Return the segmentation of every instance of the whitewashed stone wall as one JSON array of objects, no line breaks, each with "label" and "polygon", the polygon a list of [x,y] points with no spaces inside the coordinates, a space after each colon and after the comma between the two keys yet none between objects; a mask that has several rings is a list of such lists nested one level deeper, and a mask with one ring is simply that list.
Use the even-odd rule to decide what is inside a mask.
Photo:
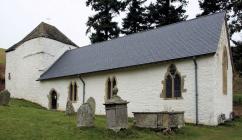
[{"label": "whitewashed stone wall", "polygon": [[[101,115],[105,114],[104,104],[106,79],[109,77],[115,76],[117,80],[117,85],[119,89],[118,95],[124,99],[129,101],[128,108],[128,112],[129,116],[132,116],[132,112],[143,111],[185,111],[185,116],[186,122],[195,123],[195,104],[194,65],[193,60],[189,59],[176,61],[135,67],[118,70],[81,75],[86,83],[86,99],[90,97],[94,97],[97,105],[96,113]],[[215,62],[212,56],[204,56],[197,59],[199,67],[198,72],[199,94],[199,120],[201,124],[215,125],[214,119],[214,110],[213,96],[215,92],[214,88],[215,84],[214,79],[214,67],[206,67],[214,65]],[[164,80],[164,77],[168,67],[172,63],[176,65],[178,70],[182,76],[185,76],[185,86],[186,92],[182,93],[183,99],[173,100],[168,100],[160,98],[163,86],[161,82]],[[71,81],[77,81],[78,85],[78,101],[73,104],[76,110],[81,105],[83,93],[82,92],[83,85],[78,77],[71,77],[67,78],[63,78],[41,82],[42,91],[47,95],[49,91],[53,88],[59,93],[59,110],[65,110],[65,106],[68,96],[68,87]],[[47,99],[43,102],[40,104],[47,104]]]},{"label": "whitewashed stone wall", "polygon": [[[180,60],[159,63],[116,70],[81,75],[86,83],[86,100],[90,97],[94,97],[96,101],[96,114],[105,114],[104,102],[106,85],[106,81],[108,77],[116,76],[117,81],[117,85],[119,89],[118,95],[130,102],[128,105],[128,112],[129,116],[132,116],[132,112],[143,111],[185,111],[185,121],[191,123],[195,123],[195,71],[195,67],[192,59],[184,59]],[[44,70],[48,67],[66,50],[71,46],[49,39],[39,38],[27,42],[14,51],[7,53],[7,57],[6,80],[9,72],[11,73],[12,79],[6,81],[6,88],[10,90],[14,97],[18,98],[22,98],[36,102],[48,108],[48,95],[51,90],[55,89],[58,95],[58,110],[65,110],[65,106],[68,98],[69,85],[71,81],[76,81],[78,85],[78,101],[72,103],[76,111],[82,103],[83,99],[83,85],[80,79],[76,76],[43,81],[36,81]],[[217,115],[224,113],[227,118],[232,110],[232,72],[231,63],[229,60],[228,83],[228,95],[223,95],[222,90],[222,77],[221,46],[227,46],[225,32],[223,30],[218,51],[215,55],[202,56],[197,58],[198,68],[198,77],[199,111],[199,124],[217,125]],[[187,91],[182,93],[182,99],[167,100],[160,97],[163,87],[162,82],[169,66],[172,63],[176,65],[177,69],[185,79],[184,87]],[[34,55],[24,58],[24,56],[40,51],[47,52]]]},{"label": "whitewashed stone wall", "polygon": [[[53,64],[53,62],[57,60],[64,52],[70,48],[74,48],[73,46],[67,45],[57,41],[51,39],[43,38],[38,38],[27,41],[23,44],[13,51],[6,53],[6,76],[5,74],[6,82],[6,87],[11,93],[13,97],[18,98],[22,98],[33,101],[38,103],[46,100],[46,95],[41,92],[42,88],[40,84],[37,80],[44,71]],[[9,72],[11,76],[11,80],[8,79]]]},{"label": "whitewashed stone wall", "polygon": [[[214,95],[215,109],[215,116],[217,116],[221,114],[225,114],[227,119],[228,118],[230,117],[230,114],[233,110],[233,102],[232,104],[233,96],[233,73],[231,61],[230,61],[232,58],[229,48],[228,40],[227,35],[225,23],[222,29],[221,36],[221,37],[219,41],[219,44],[217,52],[215,56],[216,65],[215,66],[215,74],[216,78],[215,79],[216,85],[215,87],[217,88],[214,88],[216,91]],[[227,95],[224,95],[223,92],[223,80],[222,65],[223,51],[225,47],[227,49],[228,59],[228,71],[227,76],[228,74],[227,83]]]}]

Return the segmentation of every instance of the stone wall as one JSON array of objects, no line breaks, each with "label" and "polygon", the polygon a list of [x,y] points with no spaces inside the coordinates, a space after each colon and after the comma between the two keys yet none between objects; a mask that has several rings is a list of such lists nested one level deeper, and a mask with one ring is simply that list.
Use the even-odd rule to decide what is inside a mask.
[{"label": "stone wall", "polygon": [[[215,71],[214,76],[215,74],[215,88],[214,86],[215,93],[213,96],[215,105],[214,106],[215,108],[214,119],[217,119],[217,116],[221,114],[225,114],[227,119],[232,111],[233,105],[232,106],[233,90],[233,76],[231,60],[232,58],[228,43],[227,32],[226,33],[225,23],[224,26],[222,28],[221,36],[219,42],[219,44],[217,52],[214,57],[215,59],[216,65],[214,65]],[[228,53],[228,60],[227,87],[227,94],[224,94],[223,91],[223,79],[222,74],[223,76],[222,69],[223,52],[224,48],[226,48]]]},{"label": "stone wall", "polygon": [[[6,89],[9,90],[13,97],[18,98],[23,98],[35,102],[39,103],[46,100],[47,94],[42,92],[43,87],[41,87],[40,82],[36,81],[44,71],[50,67],[53,63],[55,61],[67,50],[74,47],[51,39],[45,38],[37,38],[28,41],[23,44],[13,51],[6,53],[6,70],[5,74],[6,84]],[[47,107],[48,103],[45,103],[44,106]]]}]

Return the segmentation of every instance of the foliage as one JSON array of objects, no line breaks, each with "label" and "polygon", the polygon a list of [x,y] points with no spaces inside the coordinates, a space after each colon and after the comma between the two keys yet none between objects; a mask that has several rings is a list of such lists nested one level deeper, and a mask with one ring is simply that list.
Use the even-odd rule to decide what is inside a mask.
[{"label": "foliage", "polygon": [[222,125],[217,127],[201,126],[197,126],[189,124],[186,125],[185,128],[175,131],[172,135],[165,135],[159,131],[154,131],[147,129],[139,129],[132,127],[132,119],[129,119],[129,129],[116,133],[110,130],[106,130],[106,122],[104,116],[96,116],[95,121],[95,127],[91,128],[87,128],[79,129],[76,126],[76,116],[66,116],[64,112],[55,112],[44,109],[36,104],[22,100],[17,100],[15,99],[11,101],[9,106],[5,107],[0,106],[0,133],[1,131],[0,139],[11,139],[15,140],[30,139],[40,139],[63,140],[70,140],[68,139],[77,140],[83,140],[88,139],[97,140],[101,139],[106,140],[121,140],[128,139],[132,140],[136,139],[151,140],[158,140],[162,139],[166,140],[170,139],[177,140],[211,140],[215,139],[232,140],[241,139],[242,135],[242,119],[239,119],[233,122],[226,123],[226,125]]},{"label": "foliage", "polygon": [[230,30],[230,36],[232,37],[233,34],[242,30],[242,1],[240,0],[199,0],[199,5],[201,9],[203,12],[197,16],[206,15],[208,15],[214,13],[222,11],[226,11],[228,13],[232,11],[232,16],[231,14],[227,14],[227,19],[232,22],[229,24]]},{"label": "foliage", "polygon": [[242,29],[242,0],[232,0],[232,5],[234,14],[232,16],[232,23],[230,25],[230,29],[231,35],[235,33],[236,32],[240,32]]},{"label": "foliage", "polygon": [[[117,22],[113,21],[113,18],[115,14],[119,14],[119,12],[124,10],[126,5],[126,2],[122,2],[118,0],[87,0],[86,5],[92,7],[92,10],[96,11],[97,13],[91,17],[88,18],[87,26],[88,26],[86,33],[91,33],[90,38],[90,39],[92,43],[99,42],[115,38],[119,36],[120,30],[120,29]],[[92,28],[95,31],[93,32],[92,33]]]},{"label": "foliage", "polygon": [[234,42],[234,45],[235,43],[237,47],[233,47],[232,49],[233,61],[235,69],[242,74],[242,42],[241,42],[237,41],[239,42]]},{"label": "foliage", "polygon": [[122,32],[127,35],[128,34],[136,33],[147,29],[145,17],[146,16],[145,11],[146,11],[145,7],[142,7],[142,5],[148,0],[129,0],[130,6],[129,4],[128,11],[127,15],[123,20],[122,26],[123,24]]},{"label": "foliage", "polygon": [[214,13],[223,11],[227,11],[225,10],[230,11],[231,9],[231,0],[199,0],[199,5],[202,11],[203,9],[203,12],[197,16],[199,16],[208,15]]},{"label": "foliage", "polygon": [[234,94],[233,97],[233,104],[236,105],[242,105],[242,93],[239,94],[238,92],[238,94]]},{"label": "foliage", "polygon": [[148,13],[147,14],[147,20],[150,28],[162,26],[177,22],[181,21],[186,20],[187,16],[185,14],[186,10],[184,9],[187,4],[187,1],[185,0],[157,0],[156,3],[151,3],[147,8]]}]

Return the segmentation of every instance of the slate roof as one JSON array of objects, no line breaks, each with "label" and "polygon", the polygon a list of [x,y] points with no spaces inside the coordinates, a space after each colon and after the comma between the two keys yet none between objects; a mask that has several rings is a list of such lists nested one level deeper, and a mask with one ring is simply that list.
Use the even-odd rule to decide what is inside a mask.
[{"label": "slate roof", "polygon": [[69,39],[60,31],[55,27],[46,23],[42,22],[34,29],[34,30],[23,39],[19,42],[14,45],[5,51],[8,52],[15,50],[18,47],[25,42],[35,38],[42,37],[49,38],[66,44],[71,45],[78,47],[78,46]]},{"label": "slate roof", "polygon": [[225,13],[221,12],[213,15],[206,16],[191,20],[165,26],[145,32],[142,32],[95,44],[67,51],[44,73],[40,77],[38,80],[43,80],[74,75],[121,68],[164,61],[203,55],[215,53],[217,49],[222,27],[225,21]]}]

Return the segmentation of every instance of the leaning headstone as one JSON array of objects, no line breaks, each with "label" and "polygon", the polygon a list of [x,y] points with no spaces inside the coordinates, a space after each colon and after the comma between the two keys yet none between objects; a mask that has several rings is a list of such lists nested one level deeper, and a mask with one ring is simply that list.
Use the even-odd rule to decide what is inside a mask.
[{"label": "leaning headstone", "polygon": [[94,119],[95,115],[94,111],[95,113],[94,107],[95,109],[95,105],[94,103],[93,105],[93,101],[95,102],[94,99],[92,102],[92,99],[91,99],[86,103],[85,103],[82,105],[80,107],[77,112],[77,127],[81,128],[82,127],[90,127],[94,126]]},{"label": "leaning headstone", "polygon": [[65,114],[67,115],[71,115],[75,113],[74,108],[70,100],[68,100],[66,105],[66,109]]},{"label": "leaning headstone", "polygon": [[95,101],[93,97],[90,97],[87,101],[87,105],[88,103],[91,107],[93,113],[95,116],[95,111],[96,105]]},{"label": "leaning headstone", "polygon": [[4,105],[5,106],[9,104],[10,98],[10,94],[8,90],[3,90],[5,91],[1,91],[0,94],[0,105]]}]

